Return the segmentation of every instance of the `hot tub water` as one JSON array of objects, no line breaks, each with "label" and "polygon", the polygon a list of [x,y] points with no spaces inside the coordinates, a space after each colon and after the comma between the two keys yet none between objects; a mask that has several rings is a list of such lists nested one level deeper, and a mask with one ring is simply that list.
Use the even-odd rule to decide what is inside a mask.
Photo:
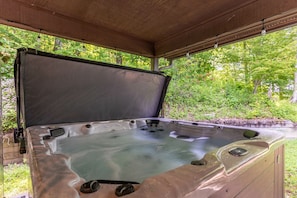
[{"label": "hot tub water", "polygon": [[146,178],[176,168],[185,164],[189,164],[194,160],[198,160],[203,158],[204,154],[231,143],[231,140],[213,137],[210,138],[206,137],[202,138],[180,137],[172,135],[173,132],[166,129],[153,131],[136,128],[136,129],[112,131],[103,133],[57,139],[57,150],[53,153],[66,155],[70,157],[71,164],[70,168],[80,176],[86,180],[102,179],[107,180],[122,180],[142,182]]}]

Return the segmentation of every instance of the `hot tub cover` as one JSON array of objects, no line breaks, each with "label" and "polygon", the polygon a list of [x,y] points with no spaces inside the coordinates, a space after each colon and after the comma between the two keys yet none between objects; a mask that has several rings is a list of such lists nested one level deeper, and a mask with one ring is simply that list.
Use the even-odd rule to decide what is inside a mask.
[{"label": "hot tub cover", "polygon": [[15,81],[18,107],[22,115],[25,127],[48,124],[81,122],[126,119],[148,117],[156,117],[159,115],[170,79],[170,77],[158,72],[149,71],[81,59],[56,55],[35,50],[22,48],[18,49],[14,67],[15,71]]}]

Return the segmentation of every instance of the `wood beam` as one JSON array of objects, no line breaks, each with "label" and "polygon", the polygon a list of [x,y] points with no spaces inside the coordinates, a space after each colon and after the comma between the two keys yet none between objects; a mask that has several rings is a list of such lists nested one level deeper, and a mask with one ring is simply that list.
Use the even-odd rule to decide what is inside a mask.
[{"label": "wood beam", "polygon": [[93,25],[82,21],[76,20],[60,14],[51,12],[47,10],[20,2],[16,0],[0,0],[0,23],[29,30],[43,33],[74,40],[97,45],[105,47],[149,57],[154,57],[154,47],[153,43],[147,42],[122,33],[114,31],[105,27]]},{"label": "wood beam", "polygon": [[[295,14],[297,11],[297,1],[293,0],[284,1],[280,0],[275,1],[265,0],[260,0],[258,1],[254,1],[246,5],[245,6],[224,14],[219,17],[197,24],[182,32],[155,43],[155,48],[156,56],[159,57],[173,58],[183,56],[188,52],[192,53],[212,48],[217,37],[224,37],[229,36],[229,39],[224,41],[232,42],[236,41],[260,34],[262,26],[261,21],[264,19],[272,24],[270,28],[275,31],[277,25],[279,28],[296,23]],[[288,19],[292,13],[294,16]],[[286,17],[285,21],[281,20]],[[222,41],[219,43],[223,44],[224,42]],[[253,27],[253,30],[248,29]],[[254,32],[256,28],[258,30]]]}]

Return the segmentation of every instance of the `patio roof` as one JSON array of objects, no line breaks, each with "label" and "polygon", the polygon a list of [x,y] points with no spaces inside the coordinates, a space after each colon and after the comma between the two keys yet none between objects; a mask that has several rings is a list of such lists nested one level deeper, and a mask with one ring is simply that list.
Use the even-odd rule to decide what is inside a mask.
[{"label": "patio roof", "polygon": [[216,42],[222,45],[255,36],[260,34],[263,27],[269,32],[289,26],[297,23],[297,0],[291,0],[178,0],[153,0],[147,1],[133,0],[31,0],[0,0],[0,23],[21,28],[61,37],[71,39],[144,56],[149,57],[163,57],[171,59],[187,54],[205,50],[213,47]]}]

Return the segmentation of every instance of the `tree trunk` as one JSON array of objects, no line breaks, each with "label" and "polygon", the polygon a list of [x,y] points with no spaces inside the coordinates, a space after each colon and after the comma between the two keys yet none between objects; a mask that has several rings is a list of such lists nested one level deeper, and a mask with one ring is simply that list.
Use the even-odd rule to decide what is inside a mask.
[{"label": "tree trunk", "polygon": [[243,55],[244,57],[243,58],[244,72],[245,84],[247,85],[249,82],[249,72],[247,58],[246,52],[247,53],[246,41],[244,41],[243,44],[244,55]]},{"label": "tree trunk", "polygon": [[295,66],[296,71],[295,69],[294,76],[294,87],[293,94],[291,100],[292,103],[297,103],[297,63]]},{"label": "tree trunk", "polygon": [[121,65],[122,65],[122,55],[119,51],[117,54],[116,52],[116,64]]},{"label": "tree trunk", "polygon": [[257,90],[261,83],[261,80],[254,80],[253,83],[254,85],[253,94],[256,94],[257,92]]},{"label": "tree trunk", "polygon": [[268,89],[268,93],[267,94],[269,99],[272,99],[273,87],[271,83],[270,84]]},{"label": "tree trunk", "polygon": [[55,41],[53,51],[57,51],[57,50],[61,49],[62,45],[62,42],[59,38],[55,37]]},{"label": "tree trunk", "polygon": [[[292,103],[297,103],[297,62],[295,65],[294,79],[293,94],[291,100]],[[296,51],[296,63],[297,61],[297,49]],[[295,40],[297,40],[297,36],[296,35]]]}]

